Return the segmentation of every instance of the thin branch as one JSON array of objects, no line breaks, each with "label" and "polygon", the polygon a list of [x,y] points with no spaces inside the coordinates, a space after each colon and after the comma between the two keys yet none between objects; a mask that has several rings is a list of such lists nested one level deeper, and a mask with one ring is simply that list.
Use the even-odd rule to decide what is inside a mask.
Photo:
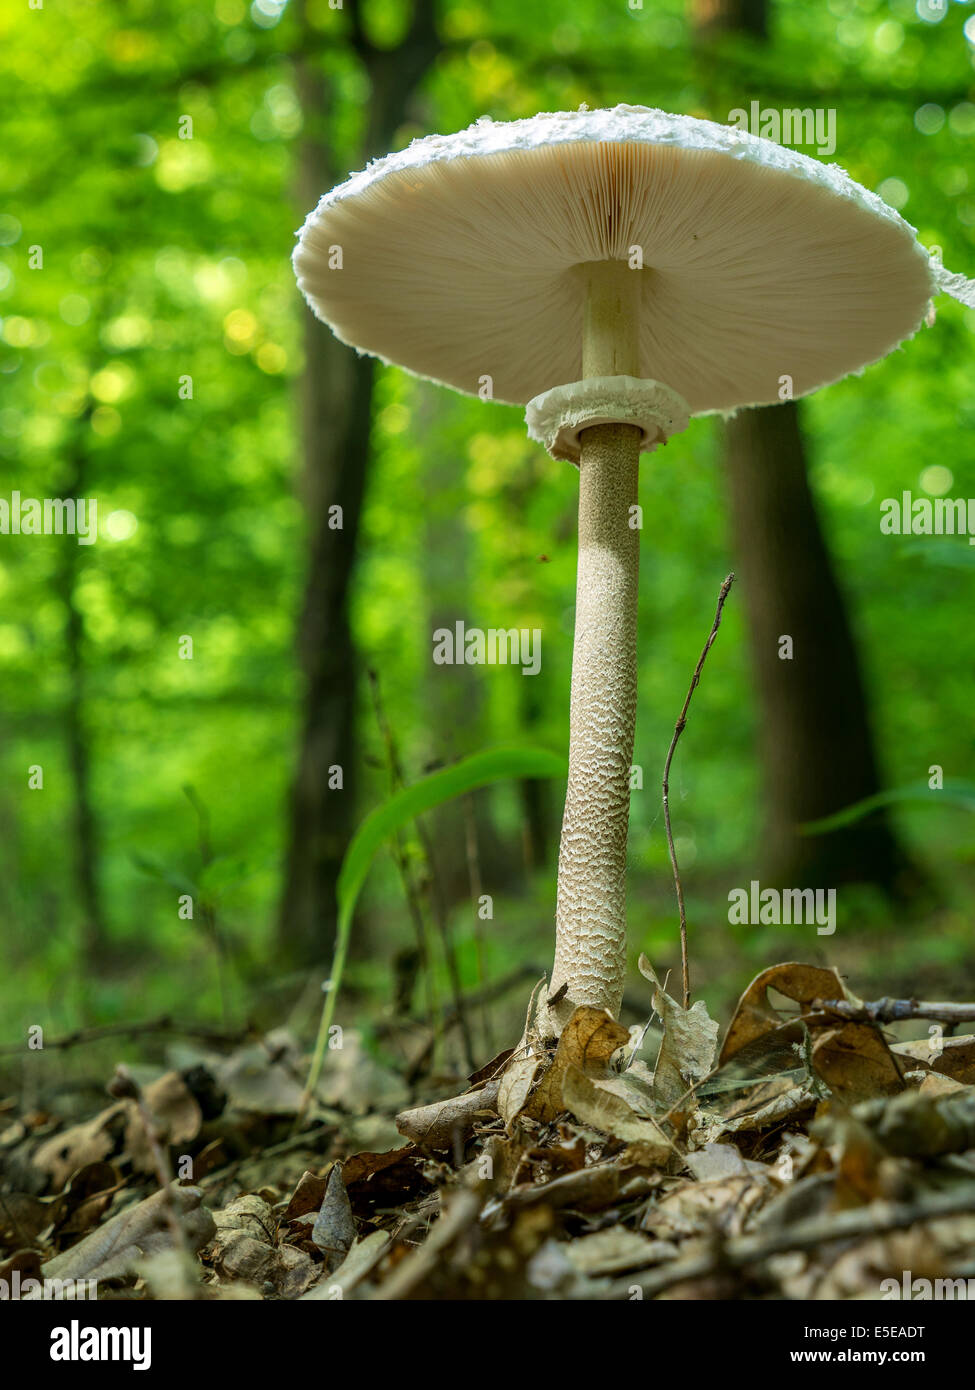
[{"label": "thin branch", "polygon": [[715,639],[721,620],[722,610],[735,578],[733,571],[725,579],[720,588],[714,621],[706,643],[699,658],[672,737],[666,760],[662,781],[663,806],[669,854],[673,872],[679,909],[682,965],[683,1008],[689,1008],[689,977],[685,904],[673,839],[669,803],[669,778],[672,761],[680,736],[684,729],[692,695],[699,682],[706,658]]},{"label": "thin branch", "polygon": [[783,1229],[736,1237],[709,1251],[679,1258],[664,1266],[645,1273],[636,1269],[606,1291],[609,1298],[632,1296],[632,1285],[639,1284],[645,1297],[651,1297],[682,1282],[704,1278],[758,1263],[774,1255],[796,1250],[817,1249],[828,1242],[855,1239],[905,1229],[917,1223],[975,1211],[975,1185],[967,1184],[958,1191],[927,1196],[912,1202],[896,1203],[875,1201],[864,1207],[833,1213],[799,1222]]},{"label": "thin branch", "polygon": [[975,1022],[975,1003],[965,1003],[895,999],[886,997],[873,1002],[865,1002],[861,1005],[844,1000],[815,1000],[812,1006],[814,1010],[835,1014],[847,1020],[888,1024],[904,1020],[919,1019],[929,1019],[948,1024]]},{"label": "thin branch", "polygon": [[[149,1021],[110,1024],[78,1029],[59,1038],[44,1038],[43,1051],[60,1050],[113,1038],[132,1038],[154,1034],[172,1034],[215,1045],[236,1045],[256,1036],[256,1030],[250,1025],[234,1031],[222,1031],[199,1025],[179,1023],[166,1015]],[[24,1042],[0,1048],[0,1057],[18,1056],[28,1049]]]}]

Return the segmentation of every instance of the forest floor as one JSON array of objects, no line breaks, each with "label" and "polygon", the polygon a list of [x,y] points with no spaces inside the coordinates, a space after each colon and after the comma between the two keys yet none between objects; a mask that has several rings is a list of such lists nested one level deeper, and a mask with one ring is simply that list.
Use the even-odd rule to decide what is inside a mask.
[{"label": "forest floor", "polygon": [[719,1025],[701,999],[686,1011],[642,960],[642,1009],[637,986],[627,996],[646,1028],[627,1028],[588,1006],[577,1009],[558,1043],[541,1035],[529,1010],[531,1054],[503,1052],[463,1080],[433,1061],[431,1032],[415,1022],[390,1018],[368,1031],[337,1034],[313,1098],[305,1097],[307,1058],[289,1030],[188,1036],[162,1020],[166,1064],[113,1067],[107,1058],[142,1056],[145,1038],[91,1034],[53,1040],[0,1073],[0,1279],[17,1281],[23,1296],[43,1296],[43,1280],[96,1281],[100,1299],[402,1300],[861,1299],[910,1296],[910,1285],[975,1275],[975,1006],[922,1002],[937,971],[910,986],[888,954],[889,987],[874,952],[864,987],[827,964],[783,963],[759,973]]}]

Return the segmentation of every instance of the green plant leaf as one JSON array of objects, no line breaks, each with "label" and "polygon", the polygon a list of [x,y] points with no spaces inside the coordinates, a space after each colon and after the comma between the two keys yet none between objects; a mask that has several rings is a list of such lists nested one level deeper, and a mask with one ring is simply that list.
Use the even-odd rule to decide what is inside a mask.
[{"label": "green plant leaf", "polygon": [[917,802],[931,806],[948,804],[975,812],[975,784],[959,780],[948,780],[940,790],[923,787],[906,787],[891,789],[875,794],[824,818],[803,824],[800,828],[803,835],[812,836],[827,833],[854,823],[880,807],[907,802]]},{"label": "green plant leaf", "polygon": [[314,1091],[318,1080],[345,963],[355,905],[377,851],[393,833],[423,813],[482,786],[509,778],[564,778],[567,774],[567,758],[539,747],[513,746],[485,750],[438,770],[394,794],[366,817],[350,842],[337,881],[338,920],[335,951],[314,1054],[305,1091],[305,1105]]}]

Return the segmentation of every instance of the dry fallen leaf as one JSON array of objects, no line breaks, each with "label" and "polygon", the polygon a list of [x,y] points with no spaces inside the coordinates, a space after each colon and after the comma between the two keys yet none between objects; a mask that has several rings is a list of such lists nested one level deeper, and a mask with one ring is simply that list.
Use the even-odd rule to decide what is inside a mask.
[{"label": "dry fallen leaf", "polygon": [[629,1031],[613,1019],[605,1010],[586,1005],[575,1008],[563,1031],[552,1062],[523,1107],[523,1113],[543,1123],[551,1121],[572,1107],[563,1098],[563,1084],[569,1070],[577,1070],[594,1079],[608,1076],[612,1055],[629,1041]]},{"label": "dry fallen leaf", "polygon": [[321,1208],[316,1217],[311,1234],[312,1241],[323,1254],[325,1273],[335,1270],[344,1260],[356,1237],[355,1222],[342,1174],[341,1165],[335,1163],[329,1172]]},{"label": "dry fallen leaf", "polygon": [[929,1068],[934,1073],[938,1073],[965,1084],[975,1084],[975,1035],[963,1035],[955,1037],[933,1036],[917,1040],[891,1044],[891,1051],[899,1057],[909,1058]]},{"label": "dry fallen leaf", "polygon": [[686,1011],[664,991],[647,957],[641,954],[639,963],[640,973],[654,985],[653,1008],[661,1018],[664,1033],[654,1070],[653,1095],[663,1110],[669,1110],[694,1086],[712,1072],[717,1049],[718,1025],[708,1014],[706,1006],[701,999]]},{"label": "dry fallen leaf", "polygon": [[819,1033],[813,1046],[812,1063],[816,1072],[837,1097],[850,1104],[875,1096],[894,1094],[904,1090],[903,1071],[876,1026],[869,1023],[851,1022]]},{"label": "dry fallen leaf", "polygon": [[768,990],[772,988],[806,1010],[817,999],[850,999],[856,1002],[846,989],[836,971],[794,962],[788,962],[769,967],[756,977],[741,996],[721,1050],[719,1061],[721,1065],[764,1034],[780,1028],[784,1019],[768,1000]]},{"label": "dry fallen leaf", "polygon": [[202,1204],[203,1192],[200,1188],[174,1185],[167,1191],[160,1191],[121,1212],[70,1249],[44,1264],[44,1277],[76,1280],[93,1278],[102,1281],[126,1276],[142,1257],[171,1247],[173,1239],[167,1208],[175,1209],[190,1249],[198,1250],[214,1237],[216,1229],[213,1217]]},{"label": "dry fallen leaf", "polygon": [[396,1115],[396,1125],[399,1132],[417,1144],[434,1150],[449,1150],[458,1142],[462,1143],[470,1136],[480,1118],[489,1119],[497,1108],[500,1085],[500,1081],[489,1081],[471,1091],[433,1104],[401,1112]]},{"label": "dry fallen leaf", "polygon": [[647,1161],[659,1166],[667,1164],[675,1151],[674,1146],[652,1118],[640,1115],[633,1109],[626,1099],[608,1084],[593,1080],[578,1068],[570,1068],[563,1079],[562,1094],[567,1107],[581,1121],[628,1144],[640,1144]]}]

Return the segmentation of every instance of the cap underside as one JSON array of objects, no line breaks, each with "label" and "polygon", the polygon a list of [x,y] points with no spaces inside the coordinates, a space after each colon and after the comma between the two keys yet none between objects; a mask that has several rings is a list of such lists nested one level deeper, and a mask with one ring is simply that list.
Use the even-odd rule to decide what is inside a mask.
[{"label": "cap underside", "polygon": [[325,198],[303,227],[294,259],[299,285],[312,307],[343,342],[463,392],[485,394],[485,377],[494,399],[521,404],[551,387],[580,379],[584,278],[579,267],[605,258],[643,264],[631,271],[634,295],[640,299],[640,376],[661,381],[683,396],[695,414],[803,395],[882,357],[919,328],[934,290],[930,261],[907,224],[884,208],[884,216],[865,204],[871,196],[834,171],[862,200],[801,173],[802,156],[792,156],[792,169],[708,148],[606,139],[569,141],[404,162],[375,177],[362,176]]}]

